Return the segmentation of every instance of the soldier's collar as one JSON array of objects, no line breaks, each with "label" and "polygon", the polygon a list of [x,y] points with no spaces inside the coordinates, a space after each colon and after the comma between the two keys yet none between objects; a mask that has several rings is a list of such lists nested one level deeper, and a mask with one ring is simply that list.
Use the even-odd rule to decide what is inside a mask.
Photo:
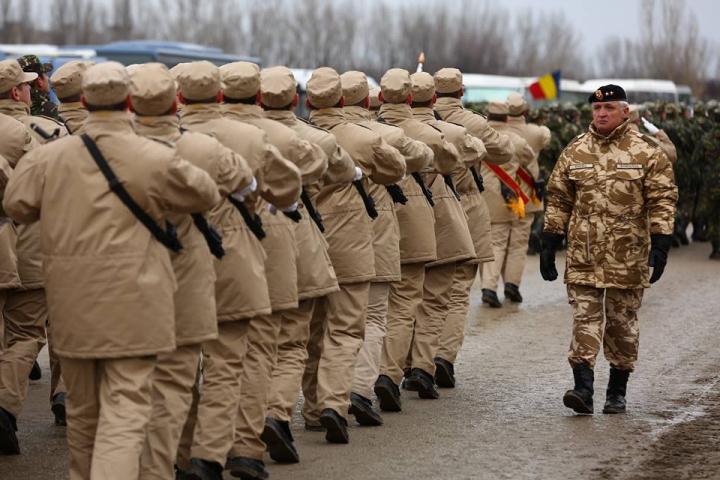
[{"label": "soldier's collar", "polygon": [[606,136],[600,133],[592,123],[589,130],[592,135],[598,140],[603,143],[611,143],[623,137],[630,129],[630,122],[628,118],[625,121],[613,130],[610,134]]},{"label": "soldier's collar", "polygon": [[344,109],[340,108],[324,108],[324,109],[311,110],[309,119],[311,123],[326,129],[329,130],[336,126],[347,122],[346,115],[345,117]]},{"label": "soldier's collar", "polygon": [[350,106],[345,108],[345,114],[347,119],[358,120],[363,120],[372,121],[371,112],[363,107],[357,106]]},{"label": "soldier's collar", "polygon": [[10,116],[15,116],[30,115],[31,110],[29,106],[22,102],[9,99],[0,100],[0,112],[4,113]]},{"label": "soldier's collar", "polygon": [[243,118],[250,119],[264,118],[265,116],[263,111],[261,107],[257,105],[237,104],[226,104],[221,104],[221,110],[224,112],[231,112]]}]

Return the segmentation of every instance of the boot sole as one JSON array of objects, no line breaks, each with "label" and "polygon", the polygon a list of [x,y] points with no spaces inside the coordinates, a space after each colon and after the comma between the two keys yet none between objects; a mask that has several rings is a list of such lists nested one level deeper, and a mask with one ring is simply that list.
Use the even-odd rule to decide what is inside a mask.
[{"label": "boot sole", "polygon": [[51,410],[55,417],[55,425],[60,426],[67,426],[66,415],[66,409],[64,404],[58,403],[51,406]]},{"label": "boot sole", "polygon": [[229,470],[230,475],[235,478],[239,478],[242,480],[265,480],[269,479],[269,472],[260,472],[256,470],[248,469],[242,467]]},{"label": "boot sole", "polygon": [[402,408],[401,401],[395,398],[394,394],[390,391],[390,387],[380,384],[375,386],[374,391],[376,395],[379,400],[381,410],[388,412],[401,412]]},{"label": "boot sole", "polygon": [[276,462],[281,463],[299,463],[299,456],[293,445],[288,443],[283,432],[279,432],[275,426],[266,424],[260,439],[266,444],[271,459]]},{"label": "boot sole", "polygon": [[320,424],[326,429],[326,440],[330,443],[345,444],[349,444],[349,436],[346,429],[336,417],[328,415],[320,415]]},{"label": "boot sole", "polygon": [[417,389],[419,397],[423,399],[439,399],[440,395],[432,386],[425,383],[424,381],[412,379],[408,379],[407,385]]},{"label": "boot sole", "polygon": [[620,409],[604,407],[602,413],[605,414],[622,414],[626,413],[626,409]]},{"label": "boot sole", "polygon": [[593,414],[593,409],[588,407],[584,401],[578,396],[571,392],[567,392],[563,398],[563,402],[566,407],[572,409],[577,413],[584,414]]},{"label": "boot sole", "polygon": [[445,388],[455,388],[455,380],[452,374],[448,368],[444,364],[440,363],[435,363],[436,369],[435,376],[435,380],[438,387]]},{"label": "boot sole", "polygon": [[502,304],[491,299],[484,297],[483,296],[482,301],[482,302],[486,304],[491,308],[502,308]]},{"label": "boot sole", "polygon": [[362,426],[382,426],[383,422],[382,418],[378,417],[367,411],[363,408],[357,407],[352,403],[349,409],[349,413],[355,416],[357,422]]},{"label": "boot sole", "polygon": [[520,303],[524,302],[522,297],[515,296],[512,292],[506,291],[504,293],[505,297],[511,301],[513,303]]}]

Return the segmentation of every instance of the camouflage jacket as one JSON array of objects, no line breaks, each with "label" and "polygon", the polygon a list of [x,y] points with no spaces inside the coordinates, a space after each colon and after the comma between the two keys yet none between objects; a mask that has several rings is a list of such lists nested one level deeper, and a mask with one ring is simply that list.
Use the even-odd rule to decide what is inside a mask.
[{"label": "camouflage jacket", "polygon": [[58,106],[50,100],[49,94],[33,88],[31,91],[31,98],[32,102],[31,109],[31,114],[34,116],[45,116],[58,121]]},{"label": "camouflage jacket", "polygon": [[633,131],[627,121],[605,138],[591,126],[590,131],[577,137],[560,156],[549,180],[544,231],[567,235],[568,246],[565,282],[602,288],[616,288],[629,289],[649,287],[648,259],[651,234],[673,234],[674,217],[678,195],[672,165],[656,143],[644,135]]}]

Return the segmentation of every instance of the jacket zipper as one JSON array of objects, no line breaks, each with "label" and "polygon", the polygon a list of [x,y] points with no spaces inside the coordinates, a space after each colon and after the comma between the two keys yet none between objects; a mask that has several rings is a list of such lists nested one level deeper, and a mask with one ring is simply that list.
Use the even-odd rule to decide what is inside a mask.
[{"label": "jacket zipper", "polygon": [[590,217],[589,215],[585,217],[586,225],[586,252],[588,260],[589,261],[591,261],[590,240]]}]

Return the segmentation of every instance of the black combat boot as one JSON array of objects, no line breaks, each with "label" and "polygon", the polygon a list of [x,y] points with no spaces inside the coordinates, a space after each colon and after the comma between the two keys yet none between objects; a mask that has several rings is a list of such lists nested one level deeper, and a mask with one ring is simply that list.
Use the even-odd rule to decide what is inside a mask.
[{"label": "black combat boot", "polygon": [[37,361],[35,361],[31,370],[29,374],[28,378],[33,381],[37,381],[41,379],[42,377],[42,371]]},{"label": "black combat boot", "polygon": [[420,398],[427,399],[438,399],[440,396],[439,392],[435,384],[433,376],[421,369],[417,368],[413,368],[407,381],[408,387],[412,387],[417,391]]},{"label": "black combat boot", "polygon": [[720,241],[718,240],[712,240],[711,242],[712,248],[712,252],[709,257],[710,259],[719,260],[720,260]]},{"label": "black combat boot", "polygon": [[510,283],[506,283],[504,290],[505,298],[509,299],[512,303],[520,303],[524,300],[522,296],[517,285]]},{"label": "black combat boot", "polygon": [[230,471],[231,476],[245,480],[267,480],[269,477],[269,473],[265,468],[264,461],[243,457],[234,457],[227,460],[226,469]]},{"label": "black combat boot", "polygon": [[19,443],[15,432],[17,431],[17,426],[15,417],[3,408],[0,406],[0,455],[17,455],[21,453]]},{"label": "black combat boot", "polygon": [[385,375],[380,375],[374,387],[374,391],[380,403],[380,408],[382,411],[399,412],[402,410],[402,404],[399,389],[389,377]]},{"label": "black combat boot", "polygon": [[442,388],[455,388],[455,384],[456,382],[454,374],[454,365],[448,361],[440,357],[435,357],[434,361],[436,369],[435,376],[435,381],[438,386]]},{"label": "black combat boot", "polygon": [[487,304],[492,308],[501,308],[502,304],[499,300],[496,292],[488,289],[482,289],[482,301]]},{"label": "black combat boot", "polygon": [[197,458],[191,458],[186,471],[182,475],[181,480],[223,480],[223,467],[220,463],[204,460]]},{"label": "black combat boot", "polygon": [[349,435],[347,425],[347,421],[343,418],[333,409],[325,408],[320,415],[320,423],[326,431],[326,441],[330,443],[349,444]]},{"label": "black combat boot", "polygon": [[573,373],[575,384],[573,389],[566,392],[563,398],[563,402],[566,407],[573,409],[576,413],[589,414],[593,414],[594,373],[587,365],[581,364],[573,367]]},{"label": "black combat boot", "polygon": [[610,376],[606,396],[606,401],[603,410],[603,414],[612,414],[625,413],[626,409],[626,389],[630,371],[626,370],[620,370],[611,367],[610,372]]},{"label": "black combat boot", "polygon": [[[270,458],[276,462],[281,463],[299,463],[299,455],[294,445],[294,440],[289,427],[289,422],[285,421],[281,421],[268,417],[265,422],[264,429],[260,439],[266,444]],[[318,431],[322,431],[322,427],[318,427]]]},{"label": "black combat boot", "polygon": [[353,392],[351,395],[351,405],[349,409],[349,413],[355,416],[358,423],[363,426],[379,426],[383,425],[383,420],[379,413],[374,408],[371,400],[358,394]]},{"label": "black combat boot", "polygon": [[60,426],[67,426],[66,417],[65,401],[66,393],[61,392],[53,396],[52,400],[51,409],[54,415],[55,419],[55,425]]}]

